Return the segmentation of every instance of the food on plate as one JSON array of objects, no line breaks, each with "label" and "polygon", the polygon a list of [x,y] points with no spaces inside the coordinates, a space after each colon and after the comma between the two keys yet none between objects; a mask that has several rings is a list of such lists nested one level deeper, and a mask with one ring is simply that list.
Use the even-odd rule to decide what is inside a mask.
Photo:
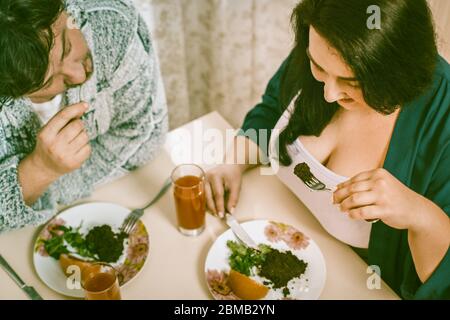
[{"label": "food on plate", "polygon": [[[263,263],[264,255],[256,250],[241,244],[234,241],[228,241],[227,245],[231,251],[229,262],[231,269],[239,272],[244,275],[249,276],[254,274],[252,271],[254,267],[258,267]],[[262,246],[260,250],[266,251],[271,247],[266,246]]]},{"label": "food on plate", "polygon": [[[70,255],[72,260],[76,256],[87,261],[113,263],[118,261],[124,250],[124,242],[128,236],[122,232],[115,233],[109,225],[96,226],[91,229],[86,234],[80,233],[81,225],[75,228],[70,226],[58,225],[50,230],[50,236],[47,240],[42,240],[45,251],[53,258],[60,261],[61,265],[66,265]],[[62,262],[61,262],[61,255],[63,255]]]},{"label": "food on plate", "polygon": [[78,267],[80,272],[86,267],[90,265],[90,262],[79,259],[67,254],[61,254],[59,260],[60,265],[62,269],[66,276],[69,276],[73,274],[73,270],[68,269],[71,266],[76,266]]},{"label": "food on plate", "polygon": [[[257,276],[264,279],[263,283],[265,288],[281,289],[284,296],[289,296],[290,292],[287,284],[292,280],[298,278],[305,273],[308,264],[296,256],[289,250],[284,252],[273,248],[267,245],[262,244],[258,245],[259,251],[234,241],[228,240],[227,245],[231,252],[229,258],[229,264],[231,268],[229,276],[234,278],[228,281],[230,287],[237,296],[243,299],[247,295],[249,287],[255,287],[254,283],[251,286],[249,280],[257,282],[251,278]],[[238,284],[238,280],[242,280],[243,284]],[[234,288],[237,288],[239,292],[235,292]],[[264,291],[260,288],[260,295]],[[235,272],[242,274],[237,276]]]},{"label": "food on plate", "polygon": [[273,249],[266,254],[264,261],[261,266],[259,270],[259,275],[271,281],[273,288],[287,288],[287,285],[290,280],[300,277],[305,271],[308,264],[302,260],[298,259],[291,251],[283,252]]},{"label": "food on plate", "polygon": [[266,286],[239,272],[231,269],[228,278],[228,284],[229,286],[236,296],[244,300],[256,300],[264,298],[267,294],[269,290]]},{"label": "food on plate", "polygon": [[123,232],[114,233],[109,225],[103,225],[92,228],[86,236],[86,241],[88,249],[94,256],[97,256],[100,261],[110,263],[115,262],[119,259],[123,252],[124,246],[124,241],[127,237],[127,234]]}]

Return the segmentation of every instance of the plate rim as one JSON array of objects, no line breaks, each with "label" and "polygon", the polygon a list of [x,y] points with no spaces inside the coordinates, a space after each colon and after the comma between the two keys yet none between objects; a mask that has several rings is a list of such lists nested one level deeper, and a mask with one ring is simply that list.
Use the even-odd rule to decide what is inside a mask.
[{"label": "plate rim", "polygon": [[[119,204],[113,202],[103,201],[92,201],[90,202],[84,202],[76,204],[66,207],[51,217],[45,224],[41,225],[39,230],[36,234],[33,240],[33,244],[32,251],[33,255],[32,259],[33,265],[34,270],[38,277],[41,282],[47,287],[59,294],[66,297],[79,298],[79,299],[84,297],[74,294],[70,295],[53,286],[46,281],[39,272],[36,266],[36,256],[39,256],[39,253],[35,251],[36,244],[41,234],[50,223],[68,211],[79,207],[91,205],[95,204],[104,205],[113,205],[120,208],[125,209],[130,212],[133,210]],[[150,235],[147,227],[142,219],[139,219],[145,229],[147,235],[148,241],[148,251],[144,263],[135,276],[128,281],[121,285],[120,288],[124,288],[125,287],[141,274],[142,271],[145,267],[149,259],[151,246]],[[42,257],[45,258],[52,258],[50,257]]]},{"label": "plate rim", "polygon": [[[318,293],[317,298],[312,300],[318,300],[323,293],[326,285],[327,279],[327,272],[328,272],[325,258],[321,249],[315,240],[305,233],[299,228],[292,225],[293,224],[283,222],[275,219],[255,219],[251,220],[248,220],[240,223],[243,227],[244,225],[259,222],[263,222],[267,224],[272,222],[276,223],[280,223],[294,228],[308,237],[310,241],[317,247],[324,270],[323,275],[323,284]],[[211,245],[209,249],[205,259],[203,271],[204,277],[209,294],[213,297],[214,300],[218,300],[217,299],[212,292],[207,280],[207,262],[209,257],[211,253],[212,248],[219,238],[223,237],[227,233],[233,233],[230,227],[218,235]],[[235,239],[237,237],[234,235]]]}]

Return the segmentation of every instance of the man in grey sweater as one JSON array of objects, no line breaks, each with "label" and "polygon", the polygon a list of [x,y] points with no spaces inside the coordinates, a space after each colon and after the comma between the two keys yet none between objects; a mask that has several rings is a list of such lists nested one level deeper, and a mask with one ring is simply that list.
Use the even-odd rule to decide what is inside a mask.
[{"label": "man in grey sweater", "polygon": [[43,223],[55,214],[58,205],[64,205],[91,194],[96,185],[122,175],[149,161],[162,144],[167,130],[167,110],[162,82],[155,52],[146,25],[129,0],[2,0],[0,4],[0,118],[0,232]]}]

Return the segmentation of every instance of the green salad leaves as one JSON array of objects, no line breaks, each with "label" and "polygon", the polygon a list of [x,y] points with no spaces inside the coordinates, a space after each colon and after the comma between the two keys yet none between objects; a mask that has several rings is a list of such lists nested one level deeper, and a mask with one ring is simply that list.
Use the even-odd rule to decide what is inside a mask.
[{"label": "green salad leaves", "polygon": [[107,225],[97,226],[93,228],[85,235],[80,233],[81,225],[76,228],[65,226],[56,226],[51,232],[52,237],[48,240],[43,241],[45,249],[50,256],[58,260],[61,254],[76,254],[90,260],[100,261],[110,263],[116,262],[123,253],[124,245],[124,241],[128,236],[122,232],[116,233]]},{"label": "green salad leaves", "polygon": [[269,246],[265,245],[260,245],[259,247],[261,251],[256,250],[234,241],[229,240],[227,243],[228,248],[231,250],[231,254],[229,258],[229,262],[230,266],[233,270],[237,271],[244,275],[249,276],[253,275],[253,268],[261,266],[265,259],[266,254],[272,250]]},{"label": "green salad leaves", "polygon": [[266,279],[264,285],[269,286],[274,289],[282,288],[282,293],[286,298],[290,293],[288,286],[289,281],[304,274],[308,265],[305,261],[301,260],[290,251],[282,252],[267,245],[261,244],[257,247],[261,250],[256,250],[234,241],[228,240],[227,245],[231,252],[229,259],[229,264],[232,269],[247,276],[252,276],[257,275]]}]

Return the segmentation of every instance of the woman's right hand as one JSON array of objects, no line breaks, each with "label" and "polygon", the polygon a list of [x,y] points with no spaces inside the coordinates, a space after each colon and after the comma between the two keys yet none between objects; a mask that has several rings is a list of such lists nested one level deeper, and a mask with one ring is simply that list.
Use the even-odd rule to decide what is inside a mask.
[{"label": "woman's right hand", "polygon": [[239,197],[241,186],[243,172],[247,169],[247,165],[233,164],[222,164],[206,172],[206,179],[205,190],[208,208],[213,214],[223,218],[225,212],[225,208],[231,213],[237,204]]}]

